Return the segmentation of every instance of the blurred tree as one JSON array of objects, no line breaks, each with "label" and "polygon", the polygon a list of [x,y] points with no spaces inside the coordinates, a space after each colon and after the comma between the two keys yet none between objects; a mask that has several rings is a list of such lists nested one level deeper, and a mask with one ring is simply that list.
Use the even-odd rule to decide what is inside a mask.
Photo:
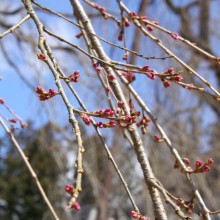
[{"label": "blurred tree", "polygon": [[[51,219],[50,214],[37,189],[33,182],[33,180],[23,162],[19,157],[17,151],[6,136],[1,143],[0,178],[0,219],[9,220],[24,220],[28,219],[32,220],[47,219]],[[38,130],[32,127],[31,123],[29,123],[29,128],[23,130],[16,135],[22,146],[24,151],[35,170],[43,187],[50,198],[55,208],[62,217],[64,215],[62,200],[64,192],[64,187],[60,191],[59,184],[61,176],[64,175],[67,170],[65,168],[61,170],[57,165],[53,152],[61,155],[61,143],[58,142],[52,124],[48,124]],[[63,154],[63,164],[65,164],[65,158]]]}]

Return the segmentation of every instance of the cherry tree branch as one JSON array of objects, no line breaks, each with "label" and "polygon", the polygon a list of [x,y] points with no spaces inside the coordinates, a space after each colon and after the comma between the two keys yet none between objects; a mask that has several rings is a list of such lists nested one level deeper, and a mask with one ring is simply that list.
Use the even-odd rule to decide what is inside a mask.
[{"label": "cherry tree branch", "polygon": [[[144,151],[144,147],[136,127],[137,126],[131,125],[127,128],[132,138],[133,144],[134,142],[135,149],[138,159],[143,171],[144,177],[148,187],[152,200],[154,208],[156,218],[163,219],[167,219],[167,218],[160,196],[158,190],[151,185],[151,179],[155,179],[147,157]],[[80,3],[76,0],[70,0],[73,7],[75,15],[78,21],[81,21],[85,28],[89,33],[95,33],[89,19]],[[111,61],[110,60],[104,51],[98,39],[93,35],[88,35],[92,46],[96,52],[99,57],[107,62]],[[118,100],[122,101],[126,104],[123,109],[125,114],[129,114],[129,109],[127,104],[123,93],[116,79],[112,81],[111,80],[110,85],[114,92],[114,93]],[[108,76],[115,76],[114,71],[107,65],[103,65],[104,68]]]}]

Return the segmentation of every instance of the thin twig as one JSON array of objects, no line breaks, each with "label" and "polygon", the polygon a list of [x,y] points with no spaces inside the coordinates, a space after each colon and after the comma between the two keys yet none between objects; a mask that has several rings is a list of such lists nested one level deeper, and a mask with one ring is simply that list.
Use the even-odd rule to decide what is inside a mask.
[{"label": "thin twig", "polygon": [[102,41],[110,45],[118,48],[122,50],[127,51],[142,58],[147,60],[151,59],[155,59],[164,60],[170,58],[172,58],[172,56],[157,57],[153,56],[145,56],[142,54],[140,54],[137,52],[113,43],[97,35],[98,34],[90,33],[89,31],[85,30],[85,28],[78,24],[67,18],[61,14],[45,7],[34,1],[33,2],[33,3],[43,10],[44,10],[59,17],[76,26],[84,30],[88,33],[95,36]]},{"label": "thin twig", "polygon": [[15,29],[19,28],[19,26],[30,18],[30,15],[29,14],[27,15],[23,18],[22,17],[21,21],[16,24],[3,33],[1,34],[0,35],[0,39],[7,35],[7,34],[12,33]]}]

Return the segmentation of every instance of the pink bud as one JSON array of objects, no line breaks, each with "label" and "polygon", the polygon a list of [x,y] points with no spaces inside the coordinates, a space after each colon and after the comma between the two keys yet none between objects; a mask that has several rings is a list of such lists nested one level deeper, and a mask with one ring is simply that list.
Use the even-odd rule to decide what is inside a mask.
[{"label": "pink bud", "polygon": [[210,171],[210,167],[207,165],[206,165],[203,167],[204,171]]},{"label": "pink bud", "polygon": [[106,93],[109,93],[110,91],[110,87],[108,85],[106,88]]},{"label": "pink bud", "polygon": [[183,77],[179,75],[173,77],[171,78],[175,80],[173,81],[180,82],[183,80]]},{"label": "pink bud", "polygon": [[147,19],[147,16],[145,15],[140,17],[141,20],[146,19]]},{"label": "pink bud", "polygon": [[74,190],[74,186],[73,185],[67,184],[65,187],[65,191],[70,194],[72,194]]},{"label": "pink bud", "polygon": [[51,97],[55,96],[57,93],[53,88],[50,88],[48,93],[50,96]]},{"label": "pink bud", "polygon": [[149,31],[153,31],[154,30],[153,26],[149,25],[146,25],[146,26],[148,30]]},{"label": "pink bud", "polygon": [[182,158],[183,162],[188,165],[190,164],[190,160],[187,158]]},{"label": "pink bud", "polygon": [[132,218],[138,218],[139,216],[139,214],[135,211],[130,211],[130,214]]},{"label": "pink bud", "polygon": [[122,101],[118,101],[118,103],[117,103],[119,107],[122,107],[126,104]]},{"label": "pink bud", "polygon": [[75,202],[72,206],[71,208],[73,208],[77,211],[80,211],[81,208],[79,203],[77,202]]},{"label": "pink bud", "polygon": [[154,141],[156,142],[160,142],[161,140],[161,138],[157,135],[154,136]]},{"label": "pink bud", "polygon": [[46,59],[46,55],[45,55],[41,53],[42,54],[37,54],[38,59],[43,60],[45,61]]},{"label": "pink bud", "polygon": [[171,36],[176,40],[180,39],[179,38],[179,35],[176,33],[171,33]]},{"label": "pink bud", "polygon": [[172,74],[174,74],[174,70],[175,71],[173,67],[169,68],[167,71],[167,73]]},{"label": "pink bud", "polygon": [[197,166],[195,167],[199,167],[202,166],[202,162],[203,161],[197,160],[195,164]]},{"label": "pink bud", "polygon": [[116,79],[115,75],[111,74],[112,75],[108,75],[109,82],[110,81],[114,81]]},{"label": "pink bud", "polygon": [[75,36],[77,39],[81,38],[82,34],[83,33],[78,33],[80,34],[76,34]]},{"label": "pink bud", "polygon": [[118,40],[121,41],[123,40],[123,36],[124,36],[123,32],[120,32],[118,36]]},{"label": "pink bud", "polygon": [[41,94],[45,92],[45,91],[41,86],[37,86],[36,91],[37,94]]},{"label": "pink bud", "polygon": [[15,123],[19,120],[16,118],[11,119],[7,120],[12,123]]},{"label": "pink bud", "polygon": [[116,125],[116,124],[115,120],[110,120],[109,124],[108,122],[109,126],[110,127],[115,127]]},{"label": "pink bud", "polygon": [[150,70],[149,69],[149,65],[146,65],[142,67],[141,70],[146,71]]},{"label": "pink bud", "polygon": [[102,67],[97,66],[96,68],[97,74],[100,74],[102,70]]},{"label": "pink bud", "polygon": [[129,27],[130,25],[130,23],[128,19],[126,18],[124,18],[124,23],[125,27]]},{"label": "pink bud", "polygon": [[1,97],[0,100],[0,104],[5,104],[5,102]]},{"label": "pink bud", "polygon": [[154,25],[159,25],[159,22],[157,21],[152,21],[152,23],[156,24]]},{"label": "pink bud", "polygon": [[132,18],[133,18],[137,17],[137,13],[133,12],[131,12],[129,13]]},{"label": "pink bud", "polygon": [[98,67],[98,62],[94,61],[93,63],[93,67]]},{"label": "pink bud", "polygon": [[166,81],[164,81],[163,84],[165,88],[167,88],[171,86],[170,82]]},{"label": "pink bud", "polygon": [[207,161],[207,164],[210,164],[214,162],[215,161],[211,158],[210,157]]},{"label": "pink bud", "polygon": [[150,72],[146,74],[150,79],[155,80],[156,78],[155,74],[152,72]]},{"label": "pink bud", "polygon": [[103,7],[101,6],[100,5],[99,10],[102,14],[103,13],[107,10]]},{"label": "pink bud", "polygon": [[96,127],[103,128],[103,123],[101,122],[97,122],[96,126],[97,125],[98,126]]}]

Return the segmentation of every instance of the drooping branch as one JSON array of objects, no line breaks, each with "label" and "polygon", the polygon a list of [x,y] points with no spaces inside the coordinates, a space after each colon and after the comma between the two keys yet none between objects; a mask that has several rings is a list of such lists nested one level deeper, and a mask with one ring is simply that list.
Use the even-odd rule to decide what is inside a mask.
[{"label": "drooping branch", "polygon": [[[132,125],[128,126],[128,130],[130,134],[135,147],[135,149],[139,162],[141,165],[143,172],[145,180],[148,186],[154,207],[155,214],[156,218],[161,219],[167,219],[163,205],[159,194],[158,190],[151,185],[151,181],[155,179],[155,178],[152,171],[147,157],[144,151],[144,148],[141,139],[137,130],[136,126]],[[83,8],[78,1],[74,0],[72,0],[71,3],[74,9],[74,13],[76,17],[79,21],[81,21],[85,28],[89,33],[94,33],[94,31],[90,22]],[[122,101],[126,104],[125,105],[123,109],[125,113],[125,114],[129,114],[129,109],[122,91],[116,79],[112,81],[111,80],[110,85],[114,93],[118,100]],[[94,35],[90,35],[89,38],[92,45],[97,54],[101,59],[106,61],[107,62],[111,61],[105,53],[99,41]],[[113,76],[115,75],[113,70],[107,65],[103,65],[104,68],[108,76]]]}]

